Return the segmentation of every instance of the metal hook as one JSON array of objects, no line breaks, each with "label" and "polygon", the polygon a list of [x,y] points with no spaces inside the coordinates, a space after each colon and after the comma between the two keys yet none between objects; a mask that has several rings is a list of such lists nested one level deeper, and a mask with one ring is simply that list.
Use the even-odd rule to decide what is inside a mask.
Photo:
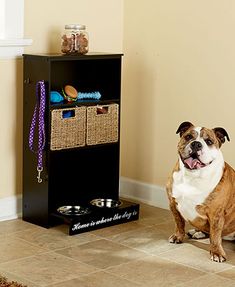
[{"label": "metal hook", "polygon": [[42,183],[41,172],[43,171],[43,167],[37,167],[38,175],[37,177],[38,183]]}]

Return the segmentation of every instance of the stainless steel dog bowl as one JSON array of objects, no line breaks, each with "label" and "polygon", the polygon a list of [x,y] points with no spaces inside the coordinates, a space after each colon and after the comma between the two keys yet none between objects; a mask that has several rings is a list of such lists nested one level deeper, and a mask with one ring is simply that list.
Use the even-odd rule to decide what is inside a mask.
[{"label": "stainless steel dog bowl", "polygon": [[114,208],[118,207],[123,204],[122,203],[120,200],[108,199],[104,199],[98,198],[100,199],[95,199],[90,202],[91,205],[96,207],[103,208]]},{"label": "stainless steel dog bowl", "polygon": [[58,212],[64,215],[72,216],[76,216],[83,215],[87,214],[91,212],[89,208],[87,208],[79,206],[62,206],[57,209]]}]

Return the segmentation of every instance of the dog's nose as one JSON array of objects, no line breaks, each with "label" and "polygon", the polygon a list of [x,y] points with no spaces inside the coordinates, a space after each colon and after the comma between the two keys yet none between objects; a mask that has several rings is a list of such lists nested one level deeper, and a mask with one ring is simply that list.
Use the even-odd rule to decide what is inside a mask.
[{"label": "dog's nose", "polygon": [[195,141],[191,143],[191,147],[193,151],[197,151],[202,149],[202,145],[201,142],[197,141]]}]

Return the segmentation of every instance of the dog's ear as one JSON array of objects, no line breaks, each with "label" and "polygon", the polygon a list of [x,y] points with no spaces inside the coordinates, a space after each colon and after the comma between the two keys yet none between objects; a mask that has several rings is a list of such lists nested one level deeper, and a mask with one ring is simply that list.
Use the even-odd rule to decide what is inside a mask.
[{"label": "dog's ear", "polygon": [[229,136],[227,132],[224,128],[219,127],[217,127],[213,129],[214,132],[217,138],[221,144],[222,145],[225,141],[225,137],[229,142],[230,140]]},{"label": "dog's ear", "polygon": [[180,136],[181,137],[190,127],[195,126],[190,122],[185,122],[181,123],[176,132],[177,135],[179,132]]}]

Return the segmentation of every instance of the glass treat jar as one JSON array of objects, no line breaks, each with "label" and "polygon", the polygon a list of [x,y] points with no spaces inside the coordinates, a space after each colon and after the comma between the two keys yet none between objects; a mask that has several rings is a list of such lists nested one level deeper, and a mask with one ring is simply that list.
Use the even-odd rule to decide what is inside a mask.
[{"label": "glass treat jar", "polygon": [[61,49],[62,53],[69,54],[77,53],[80,54],[86,54],[88,51],[88,45],[89,43],[88,34],[86,30],[86,25],[72,24],[70,25],[65,25],[65,30],[62,37],[61,45]]}]

